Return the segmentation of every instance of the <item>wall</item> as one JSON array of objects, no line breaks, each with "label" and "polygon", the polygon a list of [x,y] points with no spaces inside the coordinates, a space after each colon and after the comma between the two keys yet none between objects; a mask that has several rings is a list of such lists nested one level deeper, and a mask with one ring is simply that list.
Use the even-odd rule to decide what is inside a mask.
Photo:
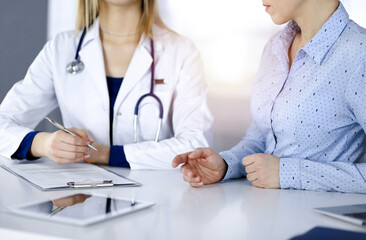
[{"label": "wall", "polygon": [[[18,0],[1,0],[0,7],[0,93],[0,102],[4,98],[6,94],[16,81],[23,79],[29,66],[42,48],[47,38],[47,18],[48,2],[44,0],[34,0],[30,1]],[[38,129],[44,129],[44,123],[41,123]]]}]

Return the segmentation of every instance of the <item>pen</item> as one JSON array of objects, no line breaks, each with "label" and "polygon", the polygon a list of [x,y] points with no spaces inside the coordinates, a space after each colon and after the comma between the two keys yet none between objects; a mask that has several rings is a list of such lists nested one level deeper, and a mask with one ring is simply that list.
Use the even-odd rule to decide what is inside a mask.
[{"label": "pen", "polygon": [[[47,120],[56,127],[66,132],[67,133],[71,134],[72,136],[76,136],[80,137],[80,136],[66,128],[62,125],[56,121],[48,117],[45,117],[46,121]],[[98,151],[95,147],[90,144],[87,145],[87,146],[92,149],[96,151]]]},{"label": "pen", "polygon": [[66,206],[62,206],[64,207],[58,207],[50,213],[49,217],[53,217],[52,216],[57,214],[66,208]]}]

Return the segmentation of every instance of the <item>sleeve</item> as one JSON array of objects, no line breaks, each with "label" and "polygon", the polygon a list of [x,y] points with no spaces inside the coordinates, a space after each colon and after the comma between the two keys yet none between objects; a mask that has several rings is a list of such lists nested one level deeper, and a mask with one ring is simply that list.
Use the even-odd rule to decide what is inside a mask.
[{"label": "sleeve", "polygon": [[148,141],[124,145],[124,150],[128,161],[132,169],[173,169],[171,163],[175,156],[184,152],[188,152],[199,147],[209,147],[212,141],[212,135],[213,119],[207,105],[207,87],[204,79],[203,66],[198,52],[192,43],[186,40],[180,48],[178,54],[174,55],[178,64],[174,67],[178,73],[178,81],[173,95],[174,99],[170,111],[171,111],[170,122],[174,133],[174,137],[162,140],[158,142]]},{"label": "sleeve", "polygon": [[280,182],[281,188],[286,188],[301,189],[321,191],[334,191],[360,193],[366,193],[366,166],[365,145],[366,141],[365,137],[366,125],[366,67],[365,54],[361,60],[359,65],[353,75],[348,84],[345,94],[346,103],[349,109],[349,113],[356,121],[358,125],[356,128],[361,129],[363,141],[363,153],[359,159],[354,163],[342,162],[334,162],[328,163],[320,162],[316,162],[304,159],[290,158],[280,158]]},{"label": "sleeve", "polygon": [[111,166],[122,167],[126,168],[130,168],[130,166],[126,158],[123,145],[119,146],[118,145],[114,145],[110,147],[110,151],[109,164]]},{"label": "sleeve", "polygon": [[286,189],[299,189],[319,191],[334,191],[343,192],[366,193],[366,163],[347,163],[343,162],[321,163],[303,159],[291,158],[280,158],[280,187]]},{"label": "sleeve", "polygon": [[35,160],[40,158],[33,157],[30,153],[30,151],[29,151],[34,138],[37,133],[39,133],[39,131],[34,131],[29,133],[28,133],[22,141],[19,147],[15,153],[11,156],[11,158],[21,160],[25,159],[30,160]]},{"label": "sleeve", "polygon": [[233,178],[238,178],[246,176],[245,168],[242,164],[242,158],[257,153],[263,153],[265,150],[265,140],[260,130],[254,120],[253,120],[250,126],[247,131],[246,136],[235,146],[231,149],[227,151],[221,152],[220,154],[226,162],[228,166],[227,172],[225,176],[222,181],[230,180],[228,179]]},{"label": "sleeve", "polygon": [[0,155],[10,159],[14,152],[15,153],[24,138],[28,133],[33,131],[37,124],[50,112],[57,107],[57,102],[54,90],[52,71],[51,57],[54,51],[53,42],[51,41],[46,44],[29,68],[24,79],[24,80],[17,82],[7,94],[0,106]]}]

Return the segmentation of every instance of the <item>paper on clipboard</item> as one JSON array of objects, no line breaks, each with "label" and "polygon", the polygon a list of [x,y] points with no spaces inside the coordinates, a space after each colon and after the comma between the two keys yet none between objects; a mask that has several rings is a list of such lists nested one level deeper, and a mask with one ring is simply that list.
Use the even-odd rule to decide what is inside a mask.
[{"label": "paper on clipboard", "polygon": [[2,167],[7,170],[19,176],[33,184],[42,190],[54,190],[69,187],[68,182],[91,184],[90,188],[97,183],[102,183],[106,181],[112,181],[114,186],[139,186],[140,184],[134,181],[116,174],[105,169],[88,163],[75,163],[60,165],[48,159],[42,159],[35,162],[28,162],[14,163],[7,161],[3,163]]}]

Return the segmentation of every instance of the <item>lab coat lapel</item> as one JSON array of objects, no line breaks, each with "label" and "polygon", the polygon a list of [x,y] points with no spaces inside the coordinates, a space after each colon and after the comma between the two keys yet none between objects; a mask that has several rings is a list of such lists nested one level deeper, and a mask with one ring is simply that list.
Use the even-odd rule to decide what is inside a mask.
[{"label": "lab coat lapel", "polygon": [[[139,44],[132,58],[128,68],[122,84],[117,97],[115,105],[115,109],[118,109],[119,105],[126,99],[132,89],[143,79],[144,75],[148,72],[150,67],[152,63],[152,57],[150,53],[150,40],[148,37],[144,42]],[[146,81],[146,84],[150,84],[150,81]],[[149,78],[150,80],[150,75]]]},{"label": "lab coat lapel", "polygon": [[[109,107],[109,95],[106,81],[106,77],[103,52],[101,42],[99,38],[99,28],[97,23],[94,28],[95,29],[90,29],[90,35],[94,35],[91,40],[87,39],[91,36],[86,36],[85,39],[87,41],[81,49],[79,53],[81,59],[84,63],[85,67],[85,72],[86,70],[88,74],[85,76],[92,78],[90,79],[95,86],[102,100],[104,107]],[[98,33],[94,32],[98,30]]]}]

